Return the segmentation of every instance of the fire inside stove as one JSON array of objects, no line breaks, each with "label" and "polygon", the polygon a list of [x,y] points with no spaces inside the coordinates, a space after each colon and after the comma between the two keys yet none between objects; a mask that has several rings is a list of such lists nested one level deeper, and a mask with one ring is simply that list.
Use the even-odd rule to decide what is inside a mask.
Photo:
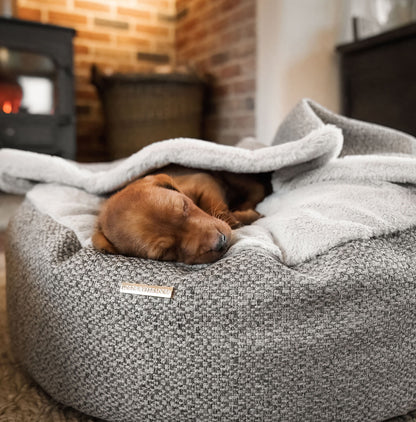
[{"label": "fire inside stove", "polygon": [[56,72],[56,68],[54,62],[49,57],[42,55],[0,47],[0,113],[7,114],[34,114],[49,115],[54,114]]},{"label": "fire inside stove", "polygon": [[0,108],[4,114],[18,113],[21,105],[23,95],[23,91],[21,86],[15,79],[8,75],[0,75]]}]

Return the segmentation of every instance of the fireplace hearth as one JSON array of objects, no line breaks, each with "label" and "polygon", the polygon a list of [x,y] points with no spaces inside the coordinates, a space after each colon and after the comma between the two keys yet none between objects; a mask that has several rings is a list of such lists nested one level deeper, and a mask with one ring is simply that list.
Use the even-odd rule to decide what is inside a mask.
[{"label": "fireplace hearth", "polygon": [[73,53],[72,40],[75,34],[73,29],[10,18],[0,18],[0,147],[14,148],[51,154],[74,159],[76,150],[73,63]]}]

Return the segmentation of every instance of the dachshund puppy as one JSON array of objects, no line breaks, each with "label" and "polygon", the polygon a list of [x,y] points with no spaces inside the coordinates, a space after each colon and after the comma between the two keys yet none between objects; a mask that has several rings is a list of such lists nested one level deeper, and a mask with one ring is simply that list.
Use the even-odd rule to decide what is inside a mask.
[{"label": "dachshund puppy", "polygon": [[92,238],[93,246],[103,252],[190,264],[210,263],[219,259],[228,249],[231,239],[231,229],[250,224],[261,217],[253,208],[271,191],[270,174],[258,174],[254,175],[195,170],[170,164],[163,169],[136,180],[109,198],[104,204],[98,217],[96,229]]}]

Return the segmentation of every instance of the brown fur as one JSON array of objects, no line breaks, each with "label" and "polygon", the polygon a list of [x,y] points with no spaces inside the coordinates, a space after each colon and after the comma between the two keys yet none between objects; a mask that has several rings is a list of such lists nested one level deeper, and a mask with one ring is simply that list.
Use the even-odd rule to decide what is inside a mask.
[{"label": "brown fur", "polygon": [[104,252],[162,260],[183,262],[188,264],[213,262],[221,257],[229,247],[231,236],[231,229],[254,222],[261,216],[253,209],[270,191],[270,175],[241,175],[223,172],[213,172],[194,170],[173,165],[137,180],[113,195],[105,202],[98,218],[97,227],[92,239],[95,248]]}]

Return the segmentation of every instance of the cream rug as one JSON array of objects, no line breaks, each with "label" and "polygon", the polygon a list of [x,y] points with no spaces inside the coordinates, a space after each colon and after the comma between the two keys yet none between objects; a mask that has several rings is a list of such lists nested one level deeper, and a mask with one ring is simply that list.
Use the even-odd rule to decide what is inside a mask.
[{"label": "cream rug", "polygon": [[7,194],[0,191],[0,233],[6,229],[8,222],[10,218],[15,212],[23,200],[23,196]]},{"label": "cream rug", "polygon": [[[58,403],[49,396],[39,387],[35,383],[23,370],[13,357],[10,350],[10,342],[7,330],[5,286],[6,286],[4,251],[4,234],[0,232],[0,422],[98,422],[101,420],[84,415],[73,409],[64,406]],[[387,422],[416,422],[416,412],[412,412],[411,414],[391,419]]]}]

